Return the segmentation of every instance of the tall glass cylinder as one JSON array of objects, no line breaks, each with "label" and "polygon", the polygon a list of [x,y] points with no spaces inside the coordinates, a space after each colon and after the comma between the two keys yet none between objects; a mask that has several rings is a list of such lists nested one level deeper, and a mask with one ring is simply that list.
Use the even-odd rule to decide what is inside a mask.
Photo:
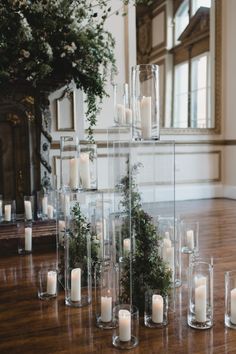
[{"label": "tall glass cylinder", "polygon": [[91,144],[85,143],[87,144],[80,144],[79,170],[79,172],[80,188],[84,190],[96,190],[97,188],[97,145],[95,144]]},{"label": "tall glass cylinder", "polygon": [[92,285],[91,280],[91,240],[90,225],[87,218],[86,209],[87,202],[86,193],[80,192],[82,193],[75,193],[70,195],[70,219],[68,222],[68,228],[66,229],[65,242],[65,302],[67,306],[80,307],[90,304],[92,298],[91,287]]},{"label": "tall glass cylinder", "polygon": [[30,195],[32,196],[24,196],[24,209],[25,221],[30,221],[34,220],[34,204],[35,206],[34,200],[34,196]]},{"label": "tall glass cylinder", "polygon": [[236,272],[235,270],[233,271],[229,271],[225,273],[225,325],[230,328],[236,329]]},{"label": "tall glass cylinder", "polygon": [[96,322],[98,327],[106,329],[114,328],[114,324],[112,320],[112,312],[114,307],[117,303],[118,299],[118,266],[111,261],[104,261],[96,265],[95,276],[96,303]]},{"label": "tall glass cylinder", "polygon": [[159,85],[159,68],[157,65],[149,64],[139,65],[132,67],[132,100],[134,116],[133,119],[133,138],[139,140],[155,140],[159,139],[160,121],[160,112]]},{"label": "tall glass cylinder", "polygon": [[213,323],[213,266],[208,263],[200,261],[195,261],[189,265],[188,286],[188,325],[193,328],[200,329],[207,329],[212,327]]},{"label": "tall glass cylinder", "polygon": [[182,249],[182,253],[186,253],[188,254],[193,253],[197,253],[198,251],[198,243],[199,227],[199,223],[197,222],[189,222],[182,220],[181,225],[181,234],[182,238],[181,243]]},{"label": "tall glass cylinder", "polygon": [[69,190],[76,191],[79,189],[79,141],[77,137],[67,136],[62,136],[60,140],[60,178],[61,182],[60,185],[61,189],[65,190]]},{"label": "tall glass cylinder", "polygon": [[132,124],[132,110],[130,106],[130,102],[129,89],[128,84],[113,84],[113,92],[114,112],[114,118],[115,124],[119,126],[130,125]]}]

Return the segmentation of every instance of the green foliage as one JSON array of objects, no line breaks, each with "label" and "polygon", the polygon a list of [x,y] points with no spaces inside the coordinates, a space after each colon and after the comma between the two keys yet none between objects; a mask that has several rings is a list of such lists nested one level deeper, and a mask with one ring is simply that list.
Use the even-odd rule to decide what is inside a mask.
[{"label": "green foliage", "polygon": [[[130,295],[130,260],[132,263],[132,282],[133,304],[137,306],[142,314],[144,310],[145,298],[145,291],[149,289],[160,289],[163,295],[167,294],[170,288],[171,282],[171,271],[159,255],[159,250],[161,238],[157,233],[157,229],[153,224],[151,216],[145,212],[142,208],[140,195],[136,186],[134,177],[140,165],[134,165],[130,171],[128,161],[128,173],[121,181],[123,198],[122,203],[125,210],[129,215],[129,206],[131,206],[131,223],[134,237],[133,241],[135,244],[135,251],[131,255],[124,257],[123,264],[123,271],[121,281],[121,287],[123,290],[121,297],[123,302],[128,302]],[[127,228],[127,223],[124,223],[124,227]]]}]

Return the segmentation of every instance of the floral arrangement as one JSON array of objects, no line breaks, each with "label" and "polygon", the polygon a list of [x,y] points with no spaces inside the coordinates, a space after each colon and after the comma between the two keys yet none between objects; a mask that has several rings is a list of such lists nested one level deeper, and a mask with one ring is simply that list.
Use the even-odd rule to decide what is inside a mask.
[{"label": "floral arrangement", "polygon": [[[92,129],[96,123],[96,116],[98,112],[97,100],[101,101],[106,94],[104,87],[107,76],[110,70],[115,70],[115,64],[113,50],[115,43],[110,32],[105,30],[104,25],[107,18],[112,15],[110,1],[100,0],[1,0],[0,8],[0,91],[4,92],[3,86],[11,84],[15,85],[20,84],[27,87],[34,88],[41,92],[51,92],[73,81],[79,89],[83,90],[87,96],[87,118],[89,122],[88,135],[92,141]],[[129,0],[121,0],[121,4],[128,4]],[[147,2],[147,0],[137,0],[133,3]]]}]

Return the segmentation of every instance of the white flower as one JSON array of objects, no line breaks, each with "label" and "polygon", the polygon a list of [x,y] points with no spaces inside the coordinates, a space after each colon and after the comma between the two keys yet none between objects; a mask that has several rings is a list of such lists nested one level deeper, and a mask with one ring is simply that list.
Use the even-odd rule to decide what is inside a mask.
[{"label": "white flower", "polygon": [[77,47],[73,41],[69,46],[68,44],[64,46],[64,50],[69,53],[74,53],[77,48]]},{"label": "white flower", "polygon": [[28,58],[30,57],[30,52],[24,49],[21,49],[20,53],[23,57]]},{"label": "white flower", "polygon": [[44,44],[47,54],[49,57],[50,58],[52,58],[53,54],[52,48],[48,42],[45,42]]},{"label": "white flower", "polygon": [[66,56],[65,52],[64,52],[59,56],[62,58]]}]

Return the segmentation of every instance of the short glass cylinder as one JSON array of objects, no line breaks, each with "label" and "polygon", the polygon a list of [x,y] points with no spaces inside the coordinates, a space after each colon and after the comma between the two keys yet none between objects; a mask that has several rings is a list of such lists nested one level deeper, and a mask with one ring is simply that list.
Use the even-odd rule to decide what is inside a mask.
[{"label": "short glass cylinder", "polygon": [[23,223],[25,222],[21,222],[17,224],[17,228],[18,244],[18,253],[22,255],[32,254],[32,224],[31,222]]},{"label": "short glass cylinder", "polygon": [[60,188],[65,191],[77,191],[79,188],[79,141],[77,137],[69,136],[62,136],[60,139],[60,180],[61,180],[60,184]]},{"label": "short glass cylinder", "polygon": [[92,285],[91,272],[91,238],[88,221],[79,202],[80,193],[79,193],[73,197],[71,203],[73,203],[71,215],[66,231],[65,240],[65,302],[67,306],[80,307],[85,306],[91,303],[92,296],[91,289]]},{"label": "short glass cylinder", "polygon": [[56,196],[54,191],[48,192],[46,193],[42,191],[38,191],[37,194],[37,215],[38,219],[47,220],[53,220],[56,216]]},{"label": "short glass cylinder", "polygon": [[145,64],[132,67],[132,100],[134,116],[133,117],[133,138],[139,140],[159,140],[160,118],[159,114],[160,110],[159,87],[159,68],[157,65]]},{"label": "short glass cylinder", "polygon": [[188,284],[188,325],[193,328],[200,329],[207,329],[212,327],[213,323],[213,266],[208,263],[200,261],[195,261],[189,265]]},{"label": "short glass cylinder", "polygon": [[225,322],[225,326],[230,327],[228,328],[236,329],[236,270],[234,271],[229,271],[225,273],[225,319],[224,317]]},{"label": "short glass cylinder", "polygon": [[168,296],[162,296],[161,292],[158,288],[154,290],[151,289],[145,292],[145,303],[144,322],[145,326],[152,328],[159,328],[167,325],[168,321]]},{"label": "short glass cylinder", "polygon": [[137,346],[139,342],[139,313],[138,308],[129,304],[121,304],[114,307],[113,312],[113,320],[114,326],[112,340],[112,345],[120,349],[131,349]]},{"label": "short glass cylinder", "polygon": [[44,300],[49,300],[55,298],[57,295],[57,270],[53,269],[44,269],[39,271],[38,276],[38,283],[39,281],[38,288],[38,295],[39,299]]},{"label": "short glass cylinder", "polygon": [[115,125],[120,126],[132,125],[132,110],[130,107],[130,102],[129,89],[128,84],[113,84],[113,92],[114,112],[114,117]]},{"label": "short glass cylinder", "polygon": [[3,220],[6,222],[14,222],[16,218],[16,205],[15,200],[4,200],[3,205]]},{"label": "short glass cylinder", "polygon": [[80,144],[79,170],[79,174],[80,188],[84,190],[96,190],[97,188],[97,145],[95,144]]},{"label": "short glass cylinder", "polygon": [[34,204],[35,206],[34,198],[35,200],[34,196],[30,195],[32,196],[24,196],[24,215],[25,221],[33,221],[34,219]]},{"label": "short glass cylinder", "polygon": [[112,320],[112,313],[113,309],[117,303],[118,285],[118,278],[119,270],[118,266],[111,261],[104,261],[97,264],[95,270],[95,286],[96,308],[96,323],[99,328],[108,329],[113,328],[114,324]]},{"label": "short glass cylinder", "polygon": [[199,226],[199,222],[189,222],[182,220],[180,225],[182,241],[181,239],[181,247],[182,253],[188,253],[186,254],[197,253],[198,251],[198,244]]}]

